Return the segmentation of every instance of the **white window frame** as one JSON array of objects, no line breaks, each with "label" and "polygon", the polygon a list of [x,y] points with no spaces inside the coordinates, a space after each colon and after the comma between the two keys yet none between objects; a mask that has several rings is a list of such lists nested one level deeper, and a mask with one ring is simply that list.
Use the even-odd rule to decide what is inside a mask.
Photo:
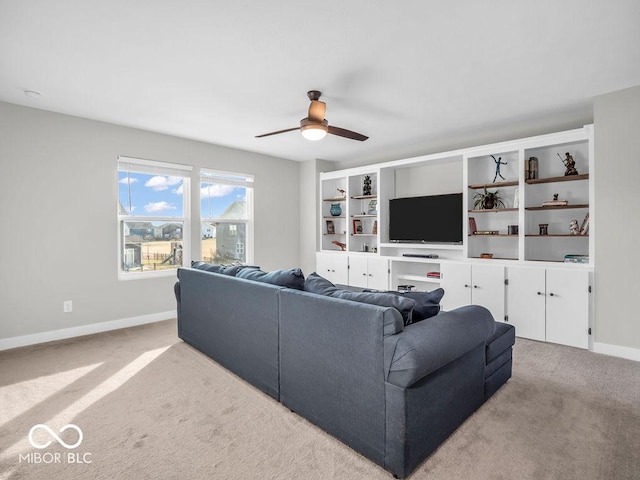
[{"label": "white window frame", "polygon": [[165,269],[156,271],[134,272],[125,272],[122,268],[122,247],[124,239],[124,233],[122,229],[123,221],[148,222],[181,222],[183,226],[182,237],[182,266],[189,266],[191,262],[191,199],[191,174],[193,166],[123,156],[119,156],[116,169],[116,185],[118,189],[118,172],[128,172],[147,174],[153,174],[169,176],[180,176],[183,180],[183,209],[182,216],[156,216],[134,215],[121,215],[119,207],[117,211],[117,268],[119,280],[129,280],[164,277],[170,276],[175,277],[177,269]]},{"label": "white window frame", "polygon": [[[254,260],[254,200],[255,176],[251,174],[205,169],[200,169],[200,176],[198,188],[198,201],[201,206],[201,188],[203,183],[220,184],[238,186],[246,188],[246,219],[223,219],[215,217],[209,217],[205,215],[206,212],[200,211],[200,224],[199,231],[203,222],[214,224],[225,223],[244,223],[246,226],[246,237],[244,245],[245,264],[253,264]],[[205,256],[200,247],[201,256]],[[201,248],[202,242],[201,237],[199,241]]]}]

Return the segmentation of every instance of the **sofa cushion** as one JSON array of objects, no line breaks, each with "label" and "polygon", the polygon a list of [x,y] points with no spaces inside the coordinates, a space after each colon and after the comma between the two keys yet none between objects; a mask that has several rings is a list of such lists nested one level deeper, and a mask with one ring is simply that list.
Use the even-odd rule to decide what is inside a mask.
[{"label": "sofa cushion", "polygon": [[239,265],[225,266],[206,262],[202,261],[192,261],[192,268],[206,271],[215,273],[219,273],[231,276],[235,276],[240,271],[247,268],[252,269],[259,269],[259,266]]},{"label": "sofa cushion", "polygon": [[272,284],[299,290],[304,290],[305,278],[300,268],[296,268],[287,270],[277,270],[269,272],[265,272],[259,269],[254,269],[246,268],[237,272],[237,277],[260,282]]},{"label": "sofa cushion", "polygon": [[221,265],[218,265],[202,261],[192,261],[191,267],[197,269],[217,273],[223,273],[225,267]]},{"label": "sofa cushion", "polygon": [[417,303],[413,299],[384,292],[356,292],[340,289],[329,281],[314,272],[307,277],[304,286],[305,291],[317,294],[363,303],[387,307],[392,307],[399,311],[402,316],[405,325],[411,324],[412,311]]},{"label": "sofa cushion", "polygon": [[486,350],[486,360],[487,364],[500,355],[501,353],[510,348],[515,344],[515,329],[513,325],[501,322],[495,322],[495,329],[492,335],[487,339]]},{"label": "sofa cushion", "polygon": [[[411,323],[416,323],[422,320],[427,319],[436,315],[440,312],[440,302],[444,294],[444,289],[439,288],[429,292],[407,292],[389,291],[385,292],[388,293],[412,299],[416,302],[416,304],[412,312]],[[374,290],[365,290],[365,292],[377,292]]]}]

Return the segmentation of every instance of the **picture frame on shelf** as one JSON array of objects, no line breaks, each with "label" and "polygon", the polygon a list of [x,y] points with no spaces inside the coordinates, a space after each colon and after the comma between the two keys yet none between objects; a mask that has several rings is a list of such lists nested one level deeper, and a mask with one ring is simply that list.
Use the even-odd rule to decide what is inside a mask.
[{"label": "picture frame on shelf", "polygon": [[333,221],[331,220],[326,220],[326,230],[328,235],[332,235],[335,234],[335,226]]},{"label": "picture frame on shelf", "polygon": [[587,235],[589,230],[589,213],[587,212],[585,217],[581,225],[579,232],[580,235]]},{"label": "picture frame on shelf", "polygon": [[475,218],[473,217],[469,217],[469,234],[473,235],[474,234],[477,232],[477,228]]},{"label": "picture frame on shelf", "polygon": [[377,235],[378,231],[378,222],[376,219],[373,224],[372,230],[372,234]]},{"label": "picture frame on shelf", "polygon": [[363,233],[363,229],[361,220],[357,219],[354,219],[353,222],[353,234],[361,234]]}]

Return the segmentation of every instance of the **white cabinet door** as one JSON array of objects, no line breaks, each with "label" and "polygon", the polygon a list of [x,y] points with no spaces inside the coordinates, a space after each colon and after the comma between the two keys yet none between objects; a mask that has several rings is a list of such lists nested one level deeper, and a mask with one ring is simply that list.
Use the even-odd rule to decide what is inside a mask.
[{"label": "white cabinet door", "polygon": [[387,290],[389,283],[388,260],[380,258],[374,257],[367,258],[366,256],[352,255],[349,258],[349,285],[362,288],[382,290]]},{"label": "white cabinet door", "polygon": [[546,341],[545,316],[545,268],[537,268],[508,267],[507,272],[508,279],[507,294],[507,313],[510,324],[514,325],[516,336],[541,341]]},{"label": "white cabinet door", "polygon": [[473,265],[471,269],[471,279],[472,283],[471,296],[471,302],[476,305],[480,305],[490,310],[493,316],[496,321],[504,321],[505,311],[505,274],[503,266],[489,265]]},{"label": "white cabinet door", "polygon": [[349,285],[362,288],[368,288],[368,271],[367,258],[363,256],[349,256]]},{"label": "white cabinet door", "polygon": [[389,290],[389,265],[387,259],[377,258],[367,258],[367,264],[368,288],[380,290]]},{"label": "white cabinet door", "polygon": [[348,259],[347,255],[322,253],[317,253],[316,260],[316,272],[323,277],[335,284],[348,284]]},{"label": "white cabinet door", "polygon": [[585,271],[576,271],[547,269],[546,280],[547,290],[546,303],[547,307],[546,340],[552,342],[582,348],[588,348],[589,282],[589,274]]},{"label": "white cabinet door", "polygon": [[445,292],[441,304],[443,310],[448,311],[463,306],[471,304],[471,264],[442,263],[441,268],[441,286]]}]

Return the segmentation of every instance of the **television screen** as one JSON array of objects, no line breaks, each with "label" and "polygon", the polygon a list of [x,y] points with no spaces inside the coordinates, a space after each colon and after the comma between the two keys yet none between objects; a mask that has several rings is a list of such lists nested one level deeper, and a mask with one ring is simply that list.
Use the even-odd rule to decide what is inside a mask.
[{"label": "television screen", "polygon": [[462,193],[391,199],[389,215],[389,237],[391,242],[422,243],[462,243],[463,217]]}]

